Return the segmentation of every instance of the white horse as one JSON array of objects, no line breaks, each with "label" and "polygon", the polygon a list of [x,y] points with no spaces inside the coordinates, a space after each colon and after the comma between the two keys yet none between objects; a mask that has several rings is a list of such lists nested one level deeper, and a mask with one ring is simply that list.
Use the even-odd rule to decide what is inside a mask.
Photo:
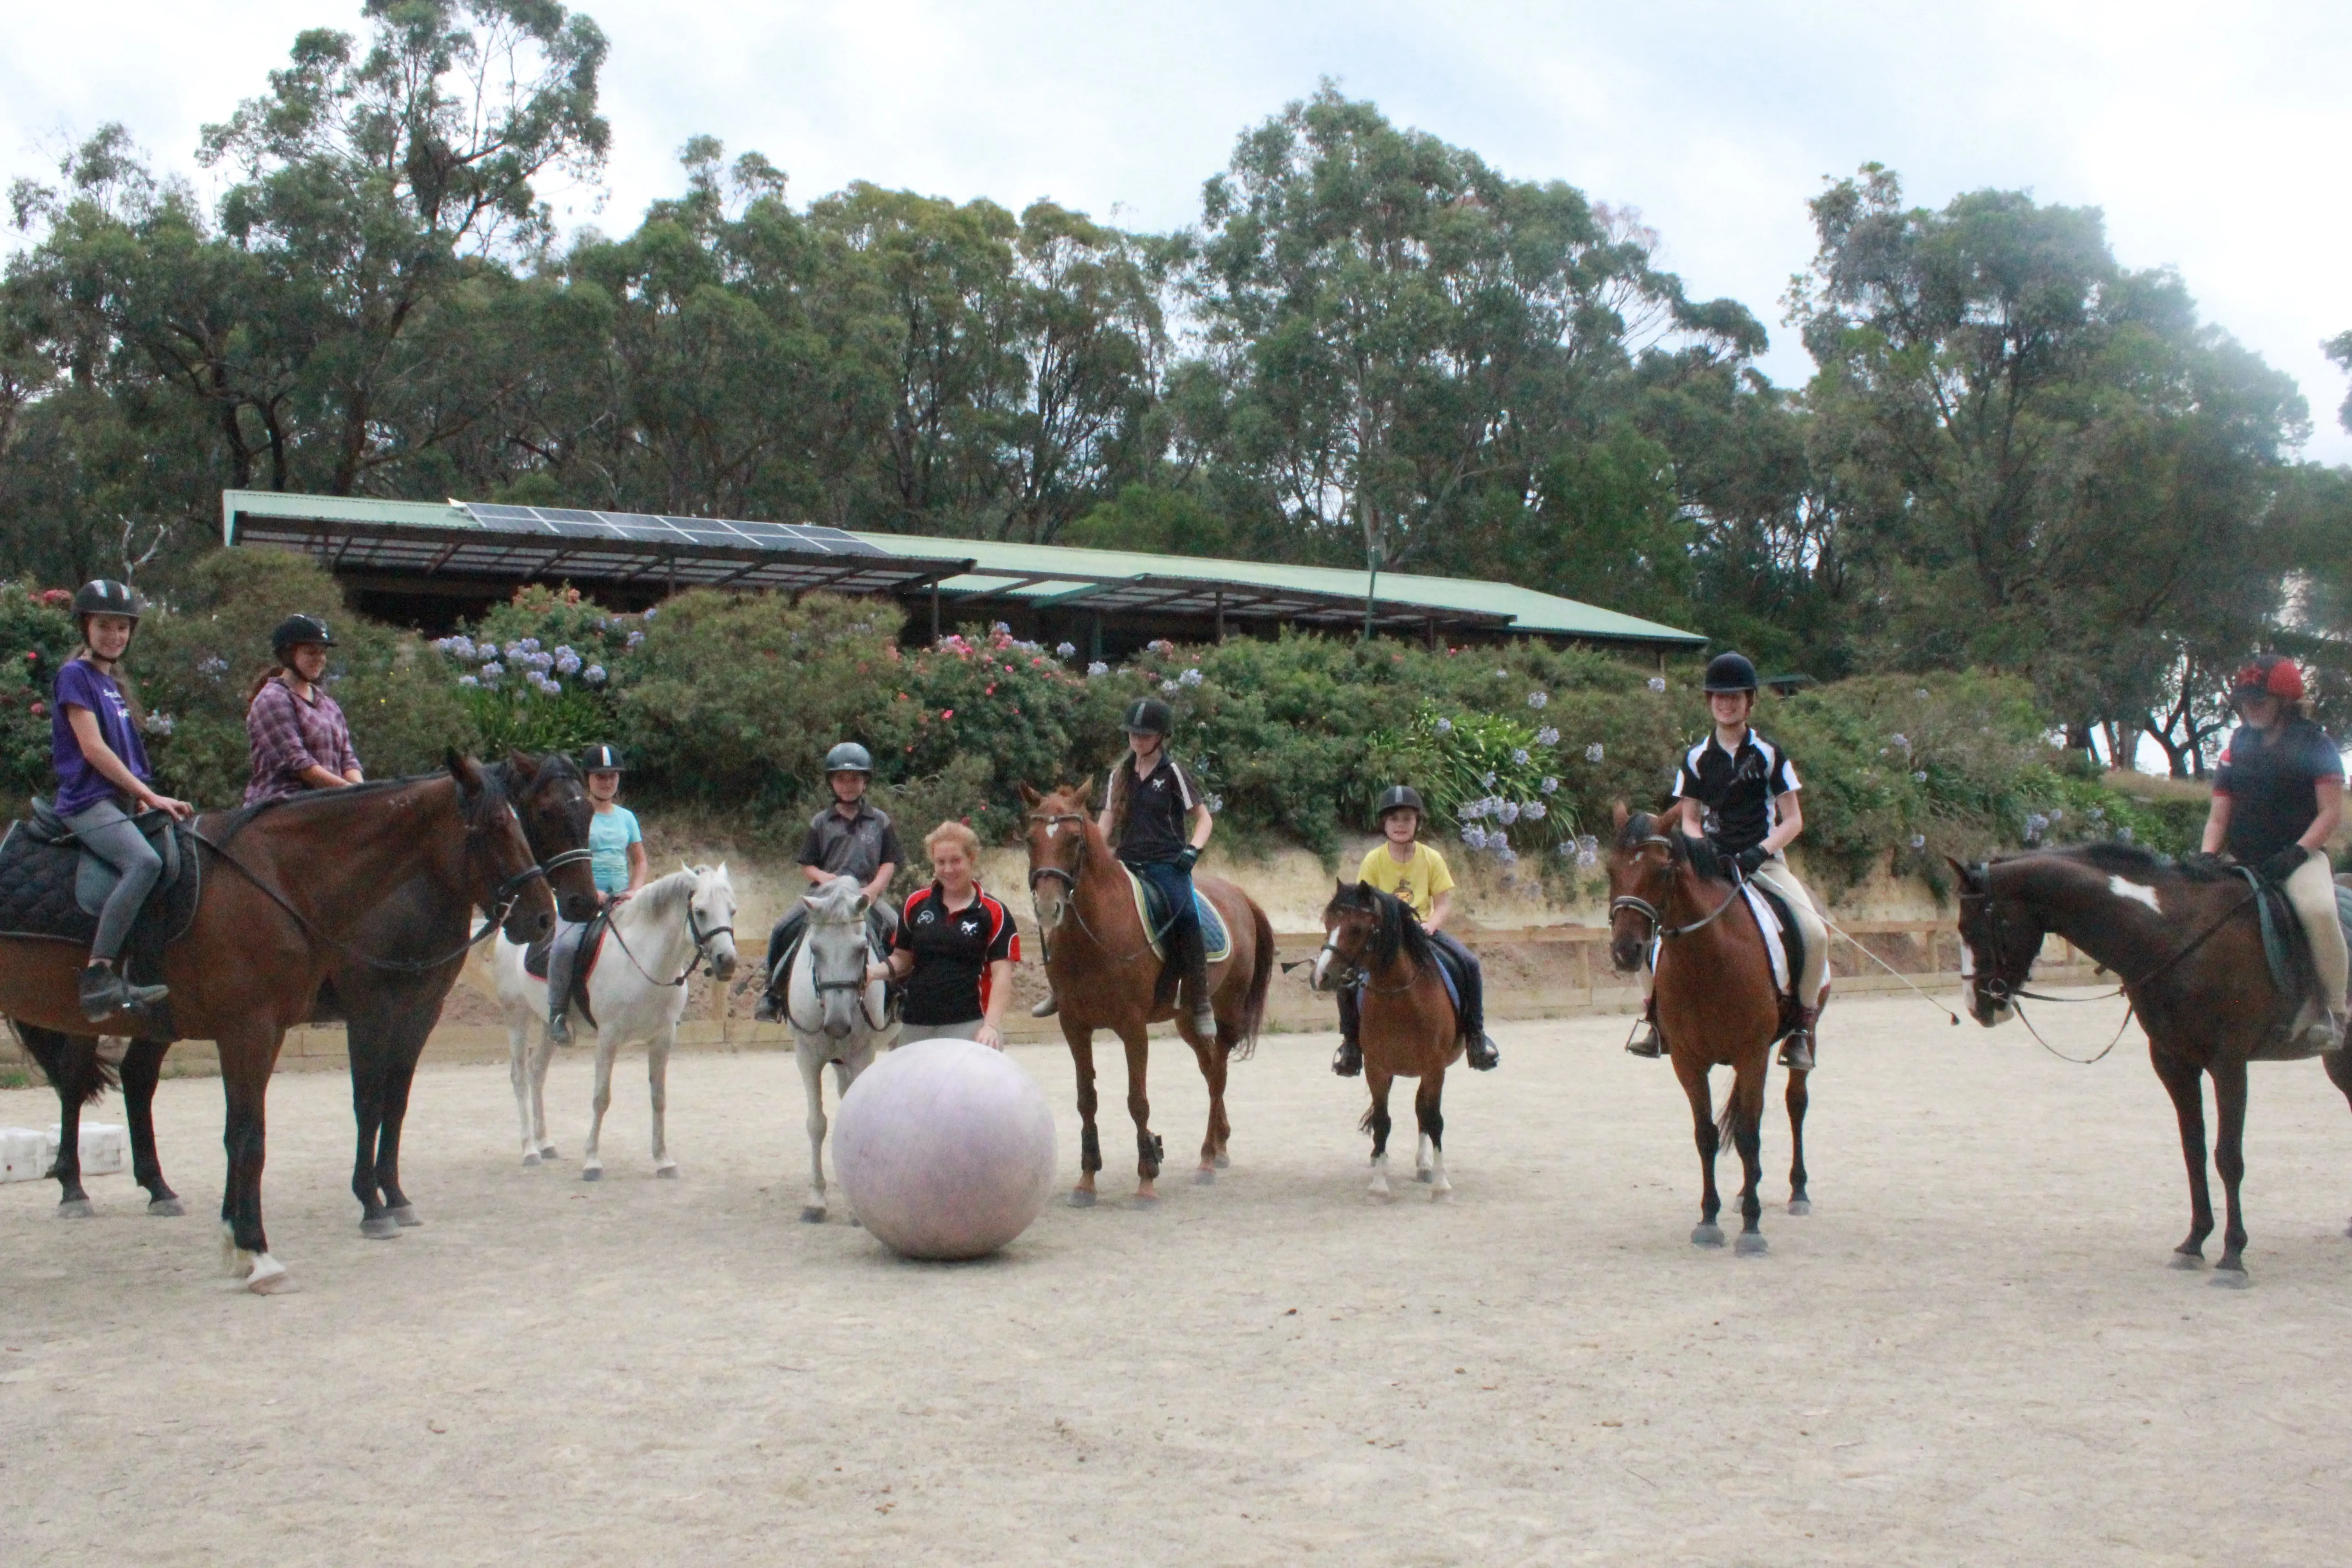
[{"label": "white horse", "polygon": [[828,1062],[835,1067],[836,1097],[844,1096],[872,1060],[876,1048],[894,1043],[899,1026],[887,1017],[885,983],[865,979],[870,952],[866,927],[870,903],[854,877],[839,876],[803,899],[811,913],[786,983],[786,1016],[806,1094],[812,1185],[800,1217],[810,1224],[823,1222],[828,1211],[822,1151],[828,1126],[823,1101],[823,1073]]},{"label": "white horse", "polygon": [[[733,936],[736,900],[726,864],[716,867],[688,867],[656,880],[614,908],[600,954],[584,988],[595,1019],[596,1065],[592,1121],[583,1159],[583,1180],[601,1180],[600,1133],[609,1103],[613,1061],[623,1043],[647,1042],[653,1154],[656,1177],[675,1177],[677,1166],[666,1152],[666,1068],[687,999],[686,980],[699,964],[719,982],[731,976],[738,960]],[[522,947],[500,939],[493,959],[499,997],[508,1017],[512,1079],[522,1136],[522,1163],[532,1166],[559,1157],[547,1137],[542,1088],[555,1044],[546,1037],[547,983],[524,970]],[[575,1033],[587,1024],[575,1005],[569,1016]],[[534,1029],[539,1036],[536,1050],[528,1050]]]}]

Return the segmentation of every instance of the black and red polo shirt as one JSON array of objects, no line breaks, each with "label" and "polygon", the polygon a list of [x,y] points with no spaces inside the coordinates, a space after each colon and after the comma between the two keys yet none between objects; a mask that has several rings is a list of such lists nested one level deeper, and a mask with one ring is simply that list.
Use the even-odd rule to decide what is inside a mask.
[{"label": "black and red polo shirt", "polygon": [[1001,902],[976,886],[971,901],[961,910],[948,910],[940,885],[936,881],[908,898],[894,942],[896,950],[912,952],[916,961],[905,985],[902,1018],[908,1025],[952,1025],[984,1017],[989,994],[989,964],[997,960],[1021,961],[1015,924]]}]

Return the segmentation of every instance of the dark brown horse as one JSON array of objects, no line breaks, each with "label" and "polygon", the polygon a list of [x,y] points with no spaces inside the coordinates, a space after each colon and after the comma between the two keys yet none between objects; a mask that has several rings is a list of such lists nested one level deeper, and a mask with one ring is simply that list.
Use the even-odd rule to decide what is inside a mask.
[{"label": "dark brown horse", "polygon": [[1195,882],[1219,911],[1232,938],[1232,955],[1208,971],[1217,1028],[1213,1040],[1203,1040],[1177,1011],[1175,987],[1165,983],[1134,900],[1133,885],[1087,808],[1089,786],[1066,786],[1043,794],[1024,784],[1019,792],[1028,810],[1029,886],[1062,1028],[1074,1058],[1082,1128],[1081,1177],[1069,1200],[1075,1207],[1092,1205],[1102,1161],[1097,1135],[1093,1036],[1097,1028],[1112,1029],[1126,1046],[1129,1110],[1138,1133],[1139,1203],[1153,1203],[1164,1145],[1150,1130],[1146,1079],[1149,1024],[1174,1018],[1208,1085],[1211,1104],[1195,1183],[1207,1184],[1229,1163],[1224,1093],[1228,1062],[1254,1049],[1276,958],[1271,925],[1263,910],[1230,880],[1202,875]]},{"label": "dark brown horse", "polygon": [[[218,1047],[226,1110],[227,1174],[222,1208],[226,1260],[259,1293],[285,1288],[286,1268],[269,1255],[260,1214],[267,1087],[286,1029],[308,1020],[327,974],[356,956],[394,967],[446,962],[448,954],[367,953],[353,942],[364,918],[416,875],[426,876],[462,900],[493,910],[514,940],[531,940],[551,928],[553,905],[514,809],[498,778],[473,761],[452,754],[446,773],[337,790],[248,811],[207,815],[196,820],[205,868],[202,892],[189,928],[163,954],[173,1037],[212,1038]],[[78,1107],[103,1089],[89,1024],[80,1016],[76,981],[85,955],[73,944],[0,937],[0,1005],[59,1090],[64,1106],[58,1173],[67,1213],[87,1201],[79,1185]],[[140,1178],[163,1214],[178,1210],[155,1165],[151,1122],[144,1136]],[[163,1041],[151,1041],[133,1080],[141,1096],[150,1095]],[[128,1017],[100,1024],[121,1033],[141,1022]]]},{"label": "dark brown horse", "polygon": [[[398,1184],[399,1148],[409,1092],[421,1051],[465,963],[473,906],[463,890],[446,888],[422,872],[363,919],[321,988],[312,1023],[346,1021],[359,1147],[352,1188],[363,1205],[362,1235],[383,1239],[422,1222]],[[584,921],[593,911],[595,893],[585,841],[591,807],[577,767],[560,752],[537,759],[518,752],[491,770],[518,812],[527,838],[567,920]],[[161,1172],[152,1121],[153,1093],[171,1040],[140,1037],[130,1041],[119,1068],[136,1182],[149,1192],[151,1215],[179,1215],[185,1211]],[[107,1088],[108,1071],[89,1037],[57,1037],[63,1046],[44,1066],[60,1097],[61,1130]],[[80,1183],[77,1151],[71,1162],[60,1159],[61,1214],[78,1217],[92,1212]],[[441,959],[422,967],[378,957],[410,952]]]},{"label": "dark brown horse", "polygon": [[[1760,1121],[1771,1044],[1780,1035],[1781,1010],[1766,941],[1753,912],[1708,846],[1647,814],[1632,814],[1619,802],[1613,813],[1617,834],[1608,863],[1612,897],[1612,962],[1622,973],[1635,971],[1654,940],[1657,945],[1654,988],[1659,1027],[1691,1109],[1703,1179],[1702,1221],[1690,1237],[1695,1246],[1722,1245],[1715,1163],[1727,1132],[1743,1163],[1738,1252],[1761,1254],[1768,1247],[1760,1229]],[[1809,1213],[1802,1132],[1808,1100],[1805,1072],[1791,1069],[1786,1097],[1792,1138],[1790,1213]],[[1711,1107],[1709,1072],[1716,1065],[1732,1068],[1733,1082],[1727,1110],[1719,1121]]]},{"label": "dark brown horse", "polygon": [[[2252,889],[2242,877],[2217,868],[2183,866],[2127,845],[2100,844],[2029,852],[1976,866],[1953,864],[1960,878],[1959,924],[1971,1014],[1990,1028],[2017,1011],[2045,934],[2060,935],[2118,978],[2149,1039],[2151,1062],[2175,1105],[2191,1203],[2190,1232],[2175,1250],[2174,1267],[2198,1268],[2215,1223],[2210,1194],[2202,1080],[2211,1076],[2220,1126],[2210,1154],[2225,1186],[2226,1223],[2215,1285],[2247,1284],[2242,1255],[2247,1240],[2240,1202],[2249,1061],[2294,1058],[2308,1053],[2280,1045],[2275,1037],[2299,1009],[2300,998],[2276,988],[2265,959]],[[2335,1052],[2322,1058],[2329,1079],[2352,1100],[2352,1053]]]},{"label": "dark brown horse", "polygon": [[1322,915],[1327,939],[1315,962],[1310,982],[1319,992],[1362,985],[1359,1030],[1370,1105],[1360,1127],[1372,1134],[1370,1194],[1389,1197],[1386,1148],[1392,1123],[1387,1102],[1395,1078],[1416,1078],[1416,1179],[1431,1184],[1433,1200],[1446,1198],[1453,1191],[1444,1170],[1442,1097],[1445,1071],[1463,1054],[1457,1016],[1426,932],[1411,909],[1395,897],[1364,883],[1339,882]]}]

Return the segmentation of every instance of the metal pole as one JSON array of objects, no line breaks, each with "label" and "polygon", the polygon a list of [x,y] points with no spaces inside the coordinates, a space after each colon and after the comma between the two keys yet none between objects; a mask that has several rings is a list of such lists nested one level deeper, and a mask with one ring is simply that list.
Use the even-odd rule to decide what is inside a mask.
[{"label": "metal pole", "polygon": [[930,585],[930,635],[934,644],[940,639],[941,633],[941,614],[940,581],[935,577]]},{"label": "metal pole", "polygon": [[1221,643],[1225,639],[1226,632],[1224,612],[1224,591],[1220,587],[1215,594],[1215,637],[1217,641]]}]

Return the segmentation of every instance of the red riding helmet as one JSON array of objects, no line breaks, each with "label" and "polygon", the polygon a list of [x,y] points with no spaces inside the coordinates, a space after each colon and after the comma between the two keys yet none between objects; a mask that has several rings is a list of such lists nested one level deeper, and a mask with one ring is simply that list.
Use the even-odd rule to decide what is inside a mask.
[{"label": "red riding helmet", "polygon": [[2300,702],[2306,693],[2302,673],[2294,661],[2280,656],[2265,654],[2238,671],[2232,681],[2230,697],[2232,706],[2242,698],[2257,695],[2269,695],[2288,702]]}]

